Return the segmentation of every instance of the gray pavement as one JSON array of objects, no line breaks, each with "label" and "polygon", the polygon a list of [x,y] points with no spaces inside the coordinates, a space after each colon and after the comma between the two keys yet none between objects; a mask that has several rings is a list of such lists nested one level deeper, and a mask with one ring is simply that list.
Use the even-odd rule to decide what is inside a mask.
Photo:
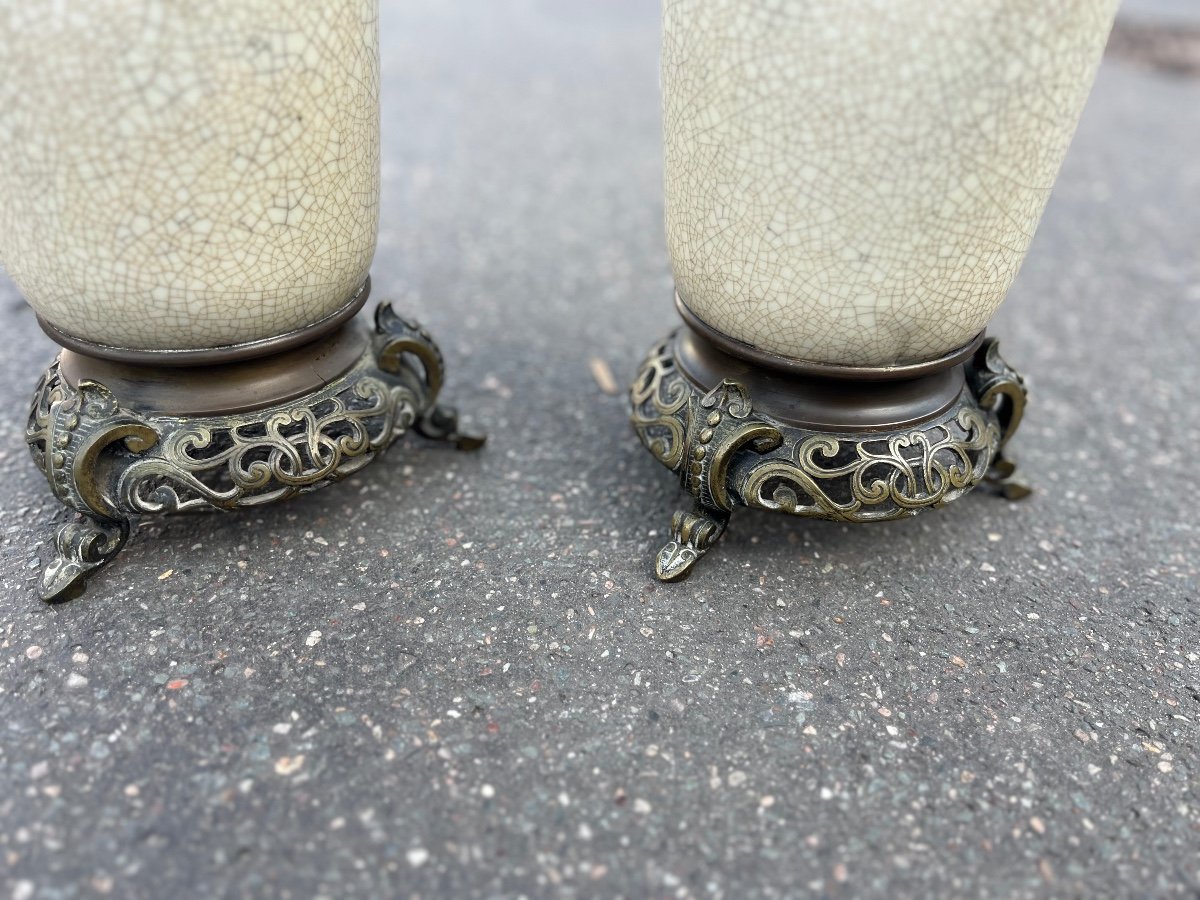
[{"label": "gray pavement", "polygon": [[1123,20],[1151,23],[1170,28],[1186,28],[1200,25],[1200,5],[1193,0],[1120,0],[1119,14]]},{"label": "gray pavement", "polygon": [[358,479],[275,510],[148,523],[81,600],[51,607],[35,599],[36,558],[60,513],[22,446],[25,402],[53,351],[10,283],[0,283],[1,417],[0,881],[11,898],[223,896],[1031,897],[1200,895],[1200,626],[1195,448],[1200,445],[1200,82],[1117,61],[1106,63],[1029,259],[993,329],[1035,392],[1017,450],[1038,494],[1015,506],[981,494],[911,521],[856,529],[744,512],[686,585],[657,585],[650,560],[681,495],[628,430],[622,398],[601,392],[588,364],[600,358],[625,382],[652,340],[675,324],[661,223],[655,3],[467,0],[385,9],[383,232],[373,274],[377,292],[423,320],[441,341],[450,365],[448,393],[493,439],[477,456],[410,441]]}]

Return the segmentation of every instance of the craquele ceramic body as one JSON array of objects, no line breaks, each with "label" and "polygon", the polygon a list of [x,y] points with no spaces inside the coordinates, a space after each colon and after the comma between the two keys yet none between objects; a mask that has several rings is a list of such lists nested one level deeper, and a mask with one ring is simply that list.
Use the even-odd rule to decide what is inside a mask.
[{"label": "craquele ceramic body", "polygon": [[88,342],[138,350],[194,350],[265,340],[306,328],[344,308],[366,276],[376,243],[379,181],[377,0],[207,0],[195,3],[125,0],[55,3],[8,3],[0,13],[0,259],[35,310],[56,329]]},{"label": "craquele ceramic body", "polygon": [[934,359],[965,344],[983,329],[1002,301],[1025,255],[1081,112],[1116,11],[1112,0],[664,0],[663,72],[667,233],[679,297],[702,321],[726,335],[771,353],[833,365],[888,366]]}]

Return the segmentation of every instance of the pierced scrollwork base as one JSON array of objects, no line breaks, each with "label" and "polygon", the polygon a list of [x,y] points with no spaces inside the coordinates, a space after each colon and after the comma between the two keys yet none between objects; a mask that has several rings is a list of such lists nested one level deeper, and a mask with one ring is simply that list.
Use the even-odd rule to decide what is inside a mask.
[{"label": "pierced scrollwork base", "polygon": [[251,411],[218,415],[166,415],[127,404],[105,385],[91,379],[70,384],[57,361],[41,378],[30,410],[26,439],[32,455],[59,500],[82,514],[83,520],[60,525],[55,538],[55,555],[43,572],[39,594],[46,600],[68,599],[83,592],[87,578],[118,555],[137,517],[208,509],[231,510],[278,502],[325,487],[361,470],[411,427],[426,437],[449,441],[461,449],[476,449],[485,439],[459,433],[455,411],[435,403],[445,374],[441,352],[424,329],[381,304],[357,362],[319,389],[302,396]]},{"label": "pierced scrollwork base", "polygon": [[693,511],[674,513],[670,539],[656,555],[656,574],[663,581],[681,580],[722,535],[732,511],[737,505],[854,524],[899,519],[950,503],[984,481],[1012,500],[1030,492],[1013,478],[1015,465],[1002,451],[1020,423],[1027,394],[1021,377],[1000,358],[995,339],[985,339],[961,371],[962,389],[948,409],[914,424],[870,430],[822,430],[787,424],[756,408],[745,385],[728,377],[707,391],[696,386],[679,368],[674,335],[652,348],[630,391],[631,421],[641,442],[660,463],[679,475],[683,488],[696,499]]}]

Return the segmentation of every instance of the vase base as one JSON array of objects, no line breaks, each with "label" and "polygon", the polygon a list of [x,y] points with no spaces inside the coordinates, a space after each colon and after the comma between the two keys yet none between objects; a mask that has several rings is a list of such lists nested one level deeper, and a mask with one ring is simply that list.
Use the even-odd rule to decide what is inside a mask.
[{"label": "vase base", "polygon": [[92,357],[66,349],[42,377],[33,400],[25,440],[58,499],[84,517],[57,528],[53,559],[44,567],[39,593],[45,601],[63,600],[82,594],[89,577],[117,557],[138,517],[208,509],[231,510],[274,503],[323,488],[363,469],[409,429],[465,450],[480,448],[486,439],[460,432],[455,411],[436,403],[445,372],[440,351],[426,331],[383,304],[376,309],[374,329],[356,320],[320,339],[269,357],[217,365],[183,367],[143,365]]},{"label": "vase base", "polygon": [[723,534],[733,509],[742,506],[849,523],[890,521],[949,503],[984,482],[1011,500],[1027,496],[1030,490],[1015,479],[1015,465],[1003,449],[1021,421],[1026,395],[1021,377],[1000,358],[995,339],[977,338],[969,356],[907,378],[835,377],[787,372],[730,354],[691,328],[682,328],[651,349],[630,391],[631,421],[642,443],[658,461],[676,473],[694,500],[693,508],[673,515],[670,540],[656,554],[656,575],[663,581],[680,581]]},{"label": "vase base", "polygon": [[103,344],[79,337],[38,315],[37,320],[43,331],[59,345],[86,357],[153,367],[221,365],[244,360],[277,355],[289,349],[306,345],[333,333],[353,319],[365,305],[370,295],[371,282],[369,276],[341,307],[320,320],[302,328],[269,338],[202,349],[180,350],[176,349],[140,350]]}]

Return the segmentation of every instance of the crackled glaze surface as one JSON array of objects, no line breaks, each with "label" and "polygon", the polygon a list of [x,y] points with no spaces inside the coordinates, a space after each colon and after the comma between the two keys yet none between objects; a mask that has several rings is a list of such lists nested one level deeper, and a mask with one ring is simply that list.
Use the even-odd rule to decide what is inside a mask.
[{"label": "crackled glaze surface", "polygon": [[344,305],[365,277],[376,243],[379,185],[377,0],[207,0],[191,4],[161,0],[96,0],[71,4],[33,0],[0,7],[0,258],[35,310],[58,328],[84,340],[134,349],[198,349],[275,337],[317,322]]},{"label": "crackled glaze surface", "polygon": [[1083,106],[1115,12],[1116,0],[837,0],[664,0],[663,74],[668,242],[681,299],[713,328],[765,350],[819,362],[852,365],[890,365],[935,358],[967,342],[983,328],[1003,299],[1025,255]]}]

